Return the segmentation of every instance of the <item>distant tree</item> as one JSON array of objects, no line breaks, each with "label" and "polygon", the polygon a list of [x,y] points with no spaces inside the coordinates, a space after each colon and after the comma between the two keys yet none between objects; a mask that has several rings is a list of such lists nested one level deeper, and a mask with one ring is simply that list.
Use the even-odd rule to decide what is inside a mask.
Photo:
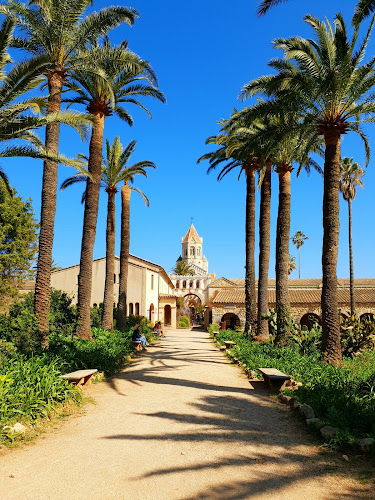
[{"label": "distant tree", "polygon": [[300,280],[300,249],[301,247],[308,238],[302,231],[297,231],[293,237],[291,238],[293,243],[297,247],[298,251],[299,258],[298,262],[298,266],[299,278]]},{"label": "distant tree", "polygon": [[348,202],[348,222],[349,226],[348,230],[349,246],[349,256],[350,278],[350,292],[351,314],[354,314],[355,310],[354,285],[353,255],[352,242],[352,217],[351,202],[355,199],[357,186],[363,187],[362,178],[365,174],[364,170],[360,168],[358,163],[354,162],[352,158],[344,157],[346,158],[341,159],[340,168],[340,190],[343,196],[344,200]]},{"label": "distant tree", "polygon": [[295,269],[296,271],[295,257],[289,254],[289,264],[288,275],[290,275]]},{"label": "distant tree", "polygon": [[186,276],[190,275],[194,275],[194,270],[184,261],[180,260],[178,261],[177,261],[176,265],[172,270],[173,273],[179,275]]},{"label": "distant tree", "polygon": [[[143,198],[147,206],[149,206],[149,199],[138,189],[129,185],[129,183],[133,183],[135,175],[142,175],[147,177],[146,168],[156,168],[153,162],[147,160],[138,162],[132,165],[128,165],[131,156],[135,149],[136,141],[131,141],[124,149],[120,141],[120,137],[116,137],[112,145],[106,139],[106,159],[102,162],[101,185],[108,194],[107,213],[106,244],[106,269],[103,314],[103,328],[107,330],[113,330],[113,306],[114,290],[115,252],[115,196],[118,191],[117,186],[120,182],[125,182],[122,190],[122,202],[124,197],[123,193],[123,188],[129,195],[125,198],[130,202],[130,191],[134,191],[140,194]],[[125,315],[126,313],[126,303],[127,283],[129,252],[129,244],[125,245],[125,250],[123,238],[129,243],[130,237],[129,230],[127,235],[122,234],[121,243],[121,254],[127,251],[126,264],[126,270],[122,268],[123,264],[120,258],[120,275],[125,273],[125,290],[119,290],[119,297],[125,293]],[[63,190],[67,187],[78,182],[87,182],[87,177],[80,174],[76,174],[62,182],[61,189]],[[129,228],[129,205],[125,209],[122,205],[121,220],[121,228],[124,226],[123,217],[127,218],[125,226]],[[126,318],[119,317],[117,327],[122,329],[122,325],[126,326]],[[83,155],[78,156],[88,164],[89,158]],[[85,202],[86,190],[82,198],[82,202]]]},{"label": "distant tree", "polygon": [[10,195],[8,190],[4,183],[0,183],[0,298],[0,302],[4,301],[6,297],[12,296],[17,294],[17,289],[21,286],[24,281],[32,276],[31,263],[35,258],[37,251],[37,233],[38,225],[34,217],[34,211],[31,205],[31,200],[23,201],[12,189],[12,195]]}]

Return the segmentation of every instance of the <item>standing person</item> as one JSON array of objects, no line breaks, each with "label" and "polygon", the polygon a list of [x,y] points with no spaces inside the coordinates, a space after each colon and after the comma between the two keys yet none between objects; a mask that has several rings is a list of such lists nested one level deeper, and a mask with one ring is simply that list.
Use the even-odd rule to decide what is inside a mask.
[{"label": "standing person", "polygon": [[145,351],[146,349],[146,344],[147,346],[149,345],[144,335],[141,335],[140,330],[140,325],[138,324],[136,324],[133,332],[132,339],[133,342],[140,341],[142,345],[142,350]]}]

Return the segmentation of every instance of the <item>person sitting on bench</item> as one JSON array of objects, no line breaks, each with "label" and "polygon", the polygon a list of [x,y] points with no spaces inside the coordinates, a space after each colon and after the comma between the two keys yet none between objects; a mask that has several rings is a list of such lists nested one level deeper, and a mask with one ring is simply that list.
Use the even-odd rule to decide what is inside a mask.
[{"label": "person sitting on bench", "polygon": [[140,325],[138,324],[136,324],[133,332],[132,339],[133,342],[141,342],[142,346],[142,350],[146,350],[147,341],[144,335],[141,335],[140,330],[139,331]]}]

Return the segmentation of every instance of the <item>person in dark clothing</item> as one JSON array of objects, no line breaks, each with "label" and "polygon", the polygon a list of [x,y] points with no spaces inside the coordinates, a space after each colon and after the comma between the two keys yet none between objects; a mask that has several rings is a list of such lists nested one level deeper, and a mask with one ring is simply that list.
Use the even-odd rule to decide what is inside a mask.
[{"label": "person in dark clothing", "polygon": [[142,350],[146,350],[147,341],[144,335],[141,335],[140,330],[140,325],[138,324],[136,324],[132,335],[132,341],[140,341],[142,345]]}]

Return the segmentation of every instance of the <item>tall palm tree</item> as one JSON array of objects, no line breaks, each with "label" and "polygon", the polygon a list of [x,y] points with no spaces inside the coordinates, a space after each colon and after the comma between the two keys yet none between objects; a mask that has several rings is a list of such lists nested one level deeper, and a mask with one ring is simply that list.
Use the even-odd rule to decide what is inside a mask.
[{"label": "tall palm tree", "polygon": [[87,180],[80,267],[80,271],[78,279],[78,312],[79,324],[78,335],[83,338],[91,338],[90,317],[90,309],[92,282],[92,263],[96,229],[100,183],[104,126],[106,117],[115,114],[131,126],[133,119],[123,104],[132,103],[142,108],[150,115],[149,111],[137,100],[135,96],[151,96],[165,103],[164,95],[155,87],[157,82],[156,77],[149,63],[129,50],[126,42],[114,47],[107,38],[101,43],[94,44],[86,51],[81,51],[80,56],[84,61],[90,61],[92,66],[97,71],[90,73],[84,70],[77,69],[71,72],[72,83],[67,85],[69,89],[75,92],[75,96],[68,100],[72,103],[85,105],[87,110],[93,117],[94,121],[89,149],[88,169],[93,178]]},{"label": "tall palm tree", "polygon": [[[113,330],[114,269],[115,255],[115,196],[118,191],[117,186],[121,181],[126,185],[134,181],[134,176],[139,174],[147,177],[146,168],[155,168],[155,165],[149,161],[140,161],[128,167],[129,160],[135,149],[136,141],[131,141],[124,150],[121,144],[119,137],[115,137],[112,146],[106,139],[106,160],[102,163],[101,182],[101,187],[104,187],[108,195],[107,212],[106,245],[106,268],[104,298],[103,319],[103,328],[107,330]],[[63,190],[67,187],[78,182],[87,182],[87,177],[80,174],[76,174],[62,182],[61,189]],[[149,206],[149,200],[139,189],[129,186],[129,189],[138,192],[143,198],[147,206]],[[88,163],[89,158],[80,154],[79,157]],[[86,200],[86,191],[83,196],[82,201]]]},{"label": "tall palm tree", "polygon": [[[44,73],[48,86],[48,98],[46,114],[57,113],[61,108],[61,93],[71,70],[76,66],[91,72],[93,67],[82,59],[77,60],[76,52],[121,23],[133,24],[138,14],[135,9],[123,7],[109,7],[88,15],[85,10],[92,4],[92,0],[32,0],[26,5],[15,0],[11,0],[5,4],[0,5],[0,13],[15,18],[20,30],[20,36],[13,38],[13,46],[27,51],[35,56],[45,56],[51,65]],[[50,283],[57,185],[57,162],[45,159],[44,163],[37,272],[36,278],[34,310],[39,319],[39,328],[46,338],[48,330],[48,319],[50,296]],[[57,155],[59,150],[59,138],[60,128],[58,123],[51,123],[46,126],[45,149]]]},{"label": "tall palm tree", "polygon": [[297,231],[293,237],[291,238],[293,243],[296,247],[298,251],[298,269],[299,279],[301,278],[300,271],[300,249],[308,238],[302,231]]},{"label": "tall palm tree", "polygon": [[246,211],[245,234],[246,246],[245,285],[245,296],[246,318],[244,331],[245,335],[249,334],[250,330],[255,331],[256,317],[255,262],[254,258],[255,246],[255,171],[258,165],[258,158],[253,155],[250,151],[246,152],[242,141],[242,148],[238,145],[230,152],[228,147],[230,140],[236,138],[236,143],[241,142],[234,127],[230,126],[230,122],[224,120],[219,122],[222,126],[221,133],[217,136],[211,136],[206,140],[206,144],[215,144],[220,146],[217,150],[206,154],[198,159],[198,163],[206,159],[209,160],[210,166],[206,172],[209,173],[218,166],[225,163],[225,165],[218,174],[217,180],[220,181],[230,172],[236,168],[240,168],[239,178],[244,170],[246,177]]},{"label": "tall palm tree", "polygon": [[[354,25],[358,25],[375,10],[375,0],[358,0],[355,9],[352,21]],[[258,7],[257,11],[257,15],[261,16],[267,13],[269,9],[283,2],[287,2],[289,0],[262,0]]]},{"label": "tall palm tree", "polygon": [[[278,130],[285,120],[293,131],[293,116],[289,117],[284,111],[280,116],[276,115],[267,121],[266,117],[262,120],[265,125],[257,133],[247,134],[247,129],[244,127],[240,129],[241,133],[246,134],[246,140],[248,148],[252,142],[255,148],[261,139],[263,143],[264,154],[271,159],[279,178],[279,197],[276,238],[276,296],[277,330],[276,343],[281,344],[287,340],[290,314],[290,307],[288,289],[290,218],[291,188],[290,179],[294,164],[299,163],[297,174],[298,177],[303,168],[309,173],[312,166],[322,174],[321,167],[311,158],[310,153],[314,152],[322,155],[321,144],[321,139],[316,137],[314,142],[307,143],[304,137],[299,134],[279,135]],[[247,108],[240,113],[243,123],[252,123],[251,118],[252,108]]]},{"label": "tall palm tree", "polygon": [[353,315],[355,311],[354,282],[353,257],[352,240],[352,215],[351,202],[355,199],[357,186],[363,187],[362,177],[363,177],[365,173],[363,169],[361,169],[358,163],[354,162],[352,158],[345,157],[341,160],[340,169],[340,190],[343,196],[344,200],[348,202],[348,222],[349,226],[348,230],[349,250],[350,283],[350,294],[351,314]]},{"label": "tall palm tree", "polygon": [[336,365],[341,364],[341,354],[336,275],[339,227],[340,136],[350,131],[356,131],[364,142],[368,162],[369,154],[369,144],[361,128],[361,123],[374,121],[375,105],[371,92],[374,82],[373,78],[375,62],[374,57],[364,64],[362,62],[373,25],[373,19],[363,42],[356,50],[357,29],[351,41],[348,37],[344,20],[341,14],[337,14],[333,28],[328,21],[323,23],[309,14],[304,20],[313,28],[318,41],[307,40],[300,37],[274,40],[274,47],[284,50],[284,60],[275,59],[269,64],[278,72],[274,75],[262,77],[246,85],[243,91],[243,96],[249,96],[259,92],[271,97],[268,102],[256,104],[254,116],[261,112],[263,117],[267,109],[271,112],[280,107],[300,115],[301,119],[295,128],[313,136],[323,135],[325,147],[323,214],[323,244],[322,267],[323,274],[322,305],[323,334],[322,339],[322,357],[329,363]]}]

